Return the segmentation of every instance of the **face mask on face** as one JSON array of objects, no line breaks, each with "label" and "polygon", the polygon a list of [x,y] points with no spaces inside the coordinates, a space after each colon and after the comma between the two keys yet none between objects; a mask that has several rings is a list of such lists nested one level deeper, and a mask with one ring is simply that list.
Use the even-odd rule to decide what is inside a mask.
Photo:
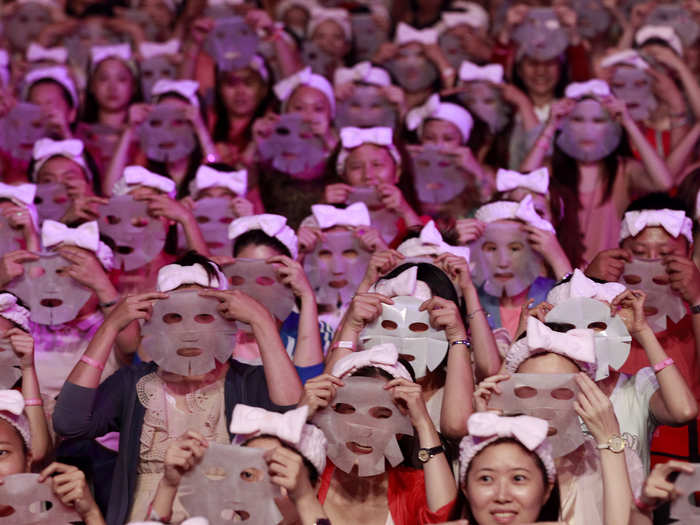
[{"label": "face mask on face", "polygon": [[234,349],[236,327],[234,321],[224,320],[217,310],[218,301],[213,298],[200,296],[197,290],[169,291],[169,298],[154,303],[151,319],[142,326],[142,347],[159,367],[165,371],[185,376],[202,375],[214,370],[217,362],[224,363],[229,359]]},{"label": "face mask on face", "polygon": [[23,266],[24,270],[23,274],[8,285],[6,289],[21,299],[27,306],[31,312],[31,320],[36,323],[46,325],[53,325],[65,323],[74,319],[92,294],[91,290],[81,285],[71,277],[63,274],[62,270],[72,264],[57,253],[47,253],[40,255],[38,260],[25,262]]},{"label": "face mask on face", "polygon": [[404,459],[396,438],[397,434],[413,435],[413,429],[407,416],[403,415],[392,401],[389,392],[383,388],[387,381],[383,378],[351,377],[343,378],[344,386],[337,389],[336,394],[329,407],[319,411],[312,420],[324,433],[328,441],[328,456],[335,466],[344,472],[350,473],[357,464],[359,477],[373,476],[385,472],[385,459],[392,467],[397,465]]},{"label": "face mask on face", "polygon": [[60,183],[45,183],[41,184],[37,184],[37,190],[35,196],[35,203],[40,223],[47,219],[60,221],[70,206],[70,200],[65,185]]},{"label": "face mask on face", "polygon": [[177,75],[177,67],[167,56],[155,56],[141,61],[140,66],[140,74],[141,90],[147,103],[152,103],[152,89],[159,79],[176,79]]},{"label": "face mask on face", "polygon": [[0,517],[0,525],[15,525],[19,524],[44,525],[68,525],[73,522],[78,522],[82,520],[76,511],[64,505],[54,494],[50,483],[38,483],[39,474],[21,473],[6,476],[3,483],[0,487],[0,502],[5,506],[9,501],[14,512]]},{"label": "face mask on face", "polygon": [[632,262],[626,263],[620,282],[632,290],[643,290],[647,295],[644,307],[647,321],[654,332],[666,331],[667,325],[667,318],[671,318],[674,323],[678,323],[686,314],[686,309],[682,298],[670,288],[669,276],[661,259],[649,260],[632,259]]},{"label": "face mask on face", "polygon": [[186,116],[184,108],[174,106],[167,104],[159,104],[154,107],[149,114],[146,121],[141,125],[140,136],[142,149],[150,160],[161,162],[176,162],[185,158],[193,152],[197,143],[193,128]]},{"label": "face mask on face", "polygon": [[497,297],[507,296],[512,297],[521,293],[527,289],[539,275],[542,267],[542,257],[534,252],[527,238],[527,233],[522,230],[522,223],[514,221],[495,221],[487,225],[483,234],[479,239],[471,244],[470,248],[475,260],[475,282],[482,283],[487,294]]},{"label": "face mask on face", "polygon": [[356,291],[364,275],[371,255],[363,246],[353,231],[339,231],[335,232],[325,232],[312,253],[306,256],[304,260],[304,267],[319,304],[328,305],[348,304]]},{"label": "face mask on face", "polygon": [[104,124],[96,123],[91,124],[84,124],[83,131],[84,129],[83,140],[86,148],[93,153],[97,157],[108,163],[115,153],[121,134],[121,130]]},{"label": "face mask on face", "polygon": [[143,32],[146,41],[153,42],[158,40],[159,32],[158,27],[148,13],[139,9],[125,9],[122,13],[123,18],[139,26]]},{"label": "face mask on face", "polygon": [[670,516],[678,521],[678,523],[697,523],[700,519],[700,507],[696,503],[695,495],[700,489],[700,469],[695,463],[695,470],[693,474],[688,474],[684,472],[680,473],[675,483],[675,489],[681,496],[671,503],[671,509]]},{"label": "face mask on face", "polygon": [[601,0],[572,0],[571,7],[577,12],[577,24],[580,35],[587,39],[591,39],[604,32],[609,28],[611,20],[610,14],[603,4]]},{"label": "face mask on face", "polygon": [[404,296],[393,297],[394,305],[382,305],[382,313],[378,319],[366,326],[361,335],[360,340],[364,349],[368,349],[380,344],[391,343],[395,345],[401,357],[408,361],[413,369],[416,379],[424,377],[428,371],[433,372],[440,364],[446,356],[448,348],[447,340],[443,330],[436,330],[431,327],[428,312],[419,310],[422,300],[414,297]]},{"label": "face mask on face", "polygon": [[103,26],[101,20],[80,23],[73,33],[65,39],[64,44],[68,51],[68,55],[71,62],[81,69],[87,70],[90,58],[90,49],[94,46],[120,43],[122,38]]},{"label": "face mask on face", "polygon": [[415,185],[418,198],[424,203],[438,204],[448,202],[462,193],[466,187],[468,182],[466,175],[457,163],[456,155],[441,151],[436,148],[426,147],[413,156]]},{"label": "face mask on face", "polygon": [[572,328],[589,328],[595,331],[594,337],[597,367],[596,381],[609,376],[609,366],[618,371],[626,361],[630,351],[631,337],[620,316],[610,317],[610,307],[605,303],[591,298],[576,297],[565,301],[553,308],[546,316],[546,322],[553,322],[568,325]]},{"label": "face mask on face", "polygon": [[526,56],[541,61],[551,60],[563,53],[568,45],[568,37],[566,31],[561,25],[553,9],[549,8],[530,8],[524,21],[514,29],[512,38],[518,45],[518,56]]},{"label": "face mask on face", "polygon": [[[267,263],[261,259],[253,259],[237,258],[235,262],[222,268],[229,281],[229,290],[239,290],[254,298],[273,314],[277,320],[283,322],[290,314],[296,301],[290,288],[284,285],[279,281],[272,264]],[[253,331],[249,324],[237,323],[239,328],[247,332]]]},{"label": "face mask on face", "polygon": [[[228,228],[230,223],[235,219],[233,211],[231,208],[231,199],[224,197],[216,198],[203,198],[196,201],[192,210],[195,219],[212,255],[231,255],[231,242],[228,238]],[[183,231],[178,237],[184,247],[186,243],[186,238]]]},{"label": "face mask on face", "polygon": [[487,124],[491,133],[496,134],[503,130],[508,123],[511,111],[509,105],[505,103],[499,90],[495,87],[487,82],[474,81],[468,83],[463,87],[464,91],[458,95],[458,99],[472,113]]},{"label": "face mask on face", "polygon": [[32,157],[33,146],[36,141],[48,135],[47,131],[46,120],[39,106],[28,103],[17,103],[2,120],[0,127],[4,146],[6,150],[12,153],[12,157],[20,160],[29,161]]},{"label": "face mask on face", "polygon": [[129,195],[111,197],[108,203],[100,208],[99,227],[101,233],[111,239],[115,243],[114,253],[116,266],[128,271],[139,268],[152,261],[164,249],[166,233],[162,220],[148,215],[148,204],[144,201],[136,201]]},{"label": "face mask on face", "polygon": [[410,44],[399,49],[397,57],[389,61],[386,68],[391,71],[400,86],[409,93],[416,92],[426,89],[433,85],[439,77],[438,71],[434,64],[424,54],[421,47],[417,45]]},{"label": "face mask on face", "polygon": [[215,21],[213,29],[210,33],[206,43],[206,48],[210,56],[215,60],[220,71],[233,71],[247,66],[255,54],[258,43],[258,37],[254,29],[246,23],[244,19],[239,17],[228,17]]},{"label": "face mask on face", "polygon": [[263,449],[211,443],[199,464],[183,476],[178,494],[183,505],[191,516],[201,516],[207,518],[210,525],[225,525],[235,522],[244,522],[250,525],[267,525],[281,523],[282,517],[275,503],[275,498],[280,496],[280,490],[271,483]]},{"label": "face mask on face", "polygon": [[449,32],[444,32],[439,38],[438,44],[446,58],[452,67],[458,70],[463,61],[471,61],[472,57],[466,52],[462,43],[462,39],[459,35]]},{"label": "face mask on face", "polygon": [[25,49],[30,42],[37,40],[43,28],[51,22],[51,14],[48,8],[38,3],[26,3],[17,5],[14,13],[5,24],[4,28],[4,32],[12,47],[19,49]]},{"label": "face mask on face", "polygon": [[647,119],[656,108],[658,104],[652,90],[652,82],[650,77],[642,70],[632,67],[626,67],[622,66],[615,69],[611,81],[611,87],[615,96],[621,99],[625,102],[630,115],[635,121],[641,121]]},{"label": "face mask on face", "polygon": [[332,72],[337,61],[335,57],[328,53],[314,42],[312,41],[305,41],[302,45],[301,56],[303,65],[311,67],[313,73],[329,78],[332,74]]},{"label": "face mask on face", "polygon": [[368,86],[355,84],[351,98],[339,101],[335,121],[337,129],[345,127],[375,127],[379,126],[392,127],[396,121],[397,115],[394,107],[382,93],[378,86]]},{"label": "face mask on face", "polygon": [[20,249],[23,238],[22,231],[14,229],[9,225],[7,218],[0,216],[0,257],[10,252]]},{"label": "face mask on face", "polygon": [[556,142],[558,147],[568,155],[581,162],[596,162],[611,154],[618,146],[621,139],[622,129],[619,124],[611,120],[609,115],[599,102],[593,99],[583,99],[577,103],[573,110],[565,118]]},{"label": "face mask on face", "polygon": [[308,170],[322,162],[325,157],[322,140],[311,132],[310,125],[302,121],[302,116],[295,114],[285,114],[280,117],[272,134],[260,144],[259,150],[262,157],[267,161],[271,161],[274,169],[293,176]]},{"label": "face mask on face", "polygon": [[351,14],[351,21],[353,40],[353,49],[356,62],[358,62],[371,59],[382,44],[388,40],[388,36],[386,31],[378,26],[372,14]]},{"label": "face mask on face", "polygon": [[502,394],[493,396],[489,403],[489,409],[498,409],[503,411],[503,415],[525,415],[545,419],[549,424],[548,439],[552,447],[552,454],[555,458],[563,456],[575,450],[583,443],[585,438],[573,407],[579,391],[574,374],[529,374],[515,373],[509,379],[498,384]]}]

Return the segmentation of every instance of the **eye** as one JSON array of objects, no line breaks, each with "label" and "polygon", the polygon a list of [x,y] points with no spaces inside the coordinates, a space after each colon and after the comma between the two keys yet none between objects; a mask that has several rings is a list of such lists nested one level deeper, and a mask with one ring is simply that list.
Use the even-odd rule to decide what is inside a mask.
[{"label": "eye", "polygon": [[489,483],[493,481],[493,477],[485,474],[478,477],[478,481],[484,483]]},{"label": "eye", "polygon": [[398,327],[397,323],[393,321],[387,320],[382,320],[381,325],[385,330],[396,330]]},{"label": "eye", "polygon": [[425,323],[420,322],[416,322],[409,325],[409,330],[413,331],[414,332],[424,332],[428,330],[429,326]]},{"label": "eye", "polygon": [[369,414],[374,418],[379,419],[387,419],[391,417],[393,413],[392,410],[386,407],[374,407],[369,410]]},{"label": "eye", "polygon": [[213,315],[209,314],[199,314],[194,317],[195,322],[199,323],[200,324],[209,324],[215,321],[215,319]]},{"label": "eye", "polygon": [[355,413],[355,408],[351,405],[344,403],[337,403],[333,406],[333,410],[337,413],[346,415]]},{"label": "eye", "polygon": [[240,477],[243,481],[250,482],[257,482],[263,479],[263,474],[261,470],[251,467],[241,471]]},{"label": "eye", "polygon": [[182,317],[180,314],[176,313],[168,313],[164,315],[163,315],[162,319],[165,324],[174,324],[179,323],[182,321]]},{"label": "eye", "polygon": [[352,259],[354,259],[358,257],[358,252],[353,249],[343,250],[342,254],[345,258]]},{"label": "eye", "polygon": [[527,477],[525,475],[521,474],[516,474],[513,476],[513,480],[517,482],[522,482],[527,481]]}]

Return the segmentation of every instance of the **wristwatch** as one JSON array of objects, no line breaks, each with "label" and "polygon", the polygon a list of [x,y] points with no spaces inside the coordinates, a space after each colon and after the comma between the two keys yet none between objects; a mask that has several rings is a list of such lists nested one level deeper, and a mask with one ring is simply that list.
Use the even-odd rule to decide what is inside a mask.
[{"label": "wristwatch", "polygon": [[599,450],[608,449],[614,453],[620,453],[624,451],[626,445],[626,441],[620,434],[614,434],[608,439],[607,443],[596,445]]},{"label": "wristwatch", "polygon": [[418,452],[418,458],[422,463],[426,463],[433,457],[445,452],[443,445],[439,445],[431,448],[420,448]]}]

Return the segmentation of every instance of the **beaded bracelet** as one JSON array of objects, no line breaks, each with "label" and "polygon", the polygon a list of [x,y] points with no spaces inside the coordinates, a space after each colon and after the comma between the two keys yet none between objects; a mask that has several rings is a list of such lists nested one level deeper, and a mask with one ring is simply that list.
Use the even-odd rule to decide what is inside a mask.
[{"label": "beaded bracelet", "polygon": [[104,365],[98,361],[87,356],[81,356],[80,361],[94,368],[98,369],[101,371],[105,370],[104,369]]},{"label": "beaded bracelet", "polygon": [[42,406],[43,404],[43,400],[39,398],[32,398],[30,399],[25,399],[24,404],[25,402],[25,406]]},{"label": "beaded bracelet", "polygon": [[669,366],[674,365],[675,363],[673,359],[673,358],[668,357],[670,358],[665,359],[665,360],[658,363],[653,366],[654,373],[658,373]]}]

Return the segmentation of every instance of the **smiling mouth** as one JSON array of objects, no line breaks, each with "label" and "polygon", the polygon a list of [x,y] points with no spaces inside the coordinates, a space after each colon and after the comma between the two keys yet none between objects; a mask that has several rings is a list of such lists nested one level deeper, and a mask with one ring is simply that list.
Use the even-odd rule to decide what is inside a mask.
[{"label": "smiling mouth", "polygon": [[186,357],[196,357],[202,354],[202,349],[195,347],[182,347],[184,348],[179,348],[176,352],[179,356]]},{"label": "smiling mouth", "polygon": [[511,523],[517,517],[517,513],[514,511],[493,511],[490,513],[493,517],[497,523],[506,523],[504,524]]},{"label": "smiling mouth", "polygon": [[339,280],[335,281],[331,281],[329,282],[329,286],[336,289],[340,289],[343,288],[348,285],[348,281],[346,280]]},{"label": "smiling mouth", "polygon": [[346,447],[352,452],[356,454],[366,455],[373,453],[373,447],[365,445],[362,445],[356,442],[352,441],[353,442],[346,442]]}]

